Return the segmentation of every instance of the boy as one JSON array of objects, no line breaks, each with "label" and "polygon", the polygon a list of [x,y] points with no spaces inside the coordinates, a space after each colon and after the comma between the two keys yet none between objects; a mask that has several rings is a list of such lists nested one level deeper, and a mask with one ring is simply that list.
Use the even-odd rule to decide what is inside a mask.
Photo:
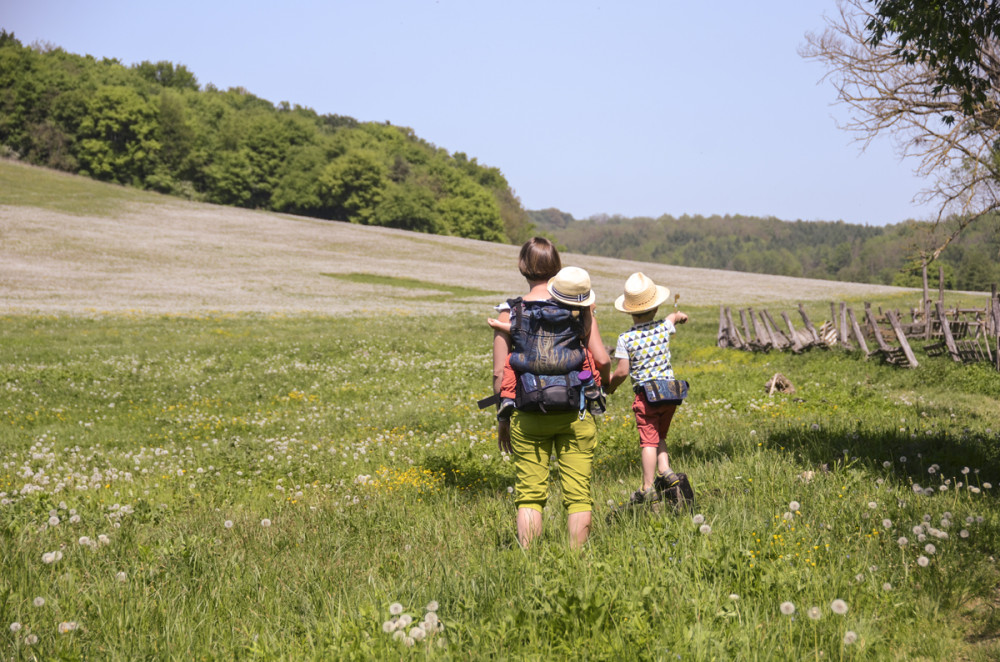
[{"label": "boy", "polygon": [[[693,493],[685,475],[674,473],[671,469],[665,441],[673,415],[684,394],[675,393],[672,399],[664,399],[657,396],[655,386],[675,386],[668,337],[676,331],[675,324],[684,324],[689,317],[678,310],[659,320],[655,320],[658,307],[669,298],[669,289],[656,284],[643,273],[632,273],[625,283],[624,293],[615,300],[615,309],[632,315],[633,327],[619,337],[614,355],[618,362],[606,388],[609,395],[630,376],[636,396],[632,406],[640,439],[642,470],[642,487],[631,496],[630,503],[635,504],[659,500],[665,493],[678,501],[682,498],[693,505]],[[673,384],[663,384],[667,379]]]}]

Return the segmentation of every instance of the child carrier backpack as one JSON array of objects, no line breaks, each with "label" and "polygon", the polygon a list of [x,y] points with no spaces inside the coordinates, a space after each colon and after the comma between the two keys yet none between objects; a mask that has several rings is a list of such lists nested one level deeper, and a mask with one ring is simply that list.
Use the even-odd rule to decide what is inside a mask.
[{"label": "child carrier backpack", "polygon": [[510,364],[517,376],[515,408],[525,411],[568,411],[581,410],[581,396],[584,386],[580,379],[587,353],[583,342],[584,328],[579,309],[571,308],[550,300],[527,301],[517,298],[509,300],[511,328],[511,345]]}]

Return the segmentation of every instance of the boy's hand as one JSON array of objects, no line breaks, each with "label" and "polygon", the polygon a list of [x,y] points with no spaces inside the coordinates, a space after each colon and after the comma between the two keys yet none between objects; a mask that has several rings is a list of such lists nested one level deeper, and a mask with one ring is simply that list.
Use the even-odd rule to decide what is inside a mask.
[{"label": "boy's hand", "polygon": [[507,322],[501,322],[500,320],[492,318],[488,318],[487,323],[492,328],[509,334],[511,325],[509,321]]},{"label": "boy's hand", "polygon": [[688,315],[679,311],[670,314],[671,322],[675,324],[681,324],[685,323],[689,319]]}]

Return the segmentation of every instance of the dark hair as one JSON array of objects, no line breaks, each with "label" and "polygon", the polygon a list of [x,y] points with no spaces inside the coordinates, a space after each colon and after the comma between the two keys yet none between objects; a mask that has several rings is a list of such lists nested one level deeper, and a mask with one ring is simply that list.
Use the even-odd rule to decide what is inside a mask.
[{"label": "dark hair", "polygon": [[534,237],[523,244],[520,251],[518,267],[521,274],[529,281],[546,281],[555,276],[561,268],[561,261],[558,251],[551,241],[543,237]]}]

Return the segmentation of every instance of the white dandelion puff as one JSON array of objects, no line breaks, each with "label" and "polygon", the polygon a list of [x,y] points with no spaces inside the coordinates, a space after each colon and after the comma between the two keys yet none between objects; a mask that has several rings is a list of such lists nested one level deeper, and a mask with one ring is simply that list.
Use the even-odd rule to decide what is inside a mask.
[{"label": "white dandelion puff", "polygon": [[936,552],[936,548],[932,543],[928,543],[924,548],[925,552],[932,555]]},{"label": "white dandelion puff", "polygon": [[53,527],[57,526],[60,522],[59,516],[53,515],[48,519],[48,522],[49,526]]},{"label": "white dandelion puff", "polygon": [[388,620],[390,621],[385,621],[382,625],[382,629],[384,633],[391,633],[395,631],[396,627],[396,622],[392,620]]},{"label": "white dandelion puff", "polygon": [[800,510],[800,503],[794,500],[789,503],[789,510],[793,512]]},{"label": "white dandelion puff", "polygon": [[921,567],[927,567],[929,563],[929,559],[927,557],[920,555],[917,560],[917,564]]},{"label": "white dandelion puff", "polygon": [[886,518],[882,520],[882,526],[887,529],[891,528],[892,524],[891,520]]},{"label": "white dandelion puff", "polygon": [[34,597],[33,604],[35,607],[41,607],[45,605],[45,599],[40,596],[35,598]]},{"label": "white dandelion puff", "polygon": [[261,520],[261,526],[265,528],[267,528],[271,526],[271,520],[267,518],[265,518]]},{"label": "white dandelion puff", "polygon": [[871,501],[867,503],[869,509],[876,509],[878,505],[876,502],[872,501]]},{"label": "white dandelion puff", "polygon": [[88,545],[92,542],[90,538],[86,536],[83,536],[78,539],[78,544],[81,545]]},{"label": "white dandelion puff", "polygon": [[730,595],[729,593],[729,599],[735,601],[739,600],[740,596],[739,595],[735,593],[731,593]]},{"label": "white dandelion puff", "polygon": [[32,633],[26,636],[24,640],[25,645],[35,645],[38,641],[38,636]]},{"label": "white dandelion puff", "polygon": [[969,531],[965,529],[962,529],[959,534],[961,538],[968,538],[969,536]]},{"label": "white dandelion puff", "polygon": [[882,587],[884,591],[891,591],[893,587],[892,587],[891,583],[887,582],[883,583]]},{"label": "white dandelion puff", "polygon": [[789,601],[785,601],[780,604],[779,609],[782,614],[788,616],[792,615],[795,611],[795,607],[793,603]]},{"label": "white dandelion puff", "polygon": [[712,530],[711,526],[707,524],[703,524],[699,529],[700,533],[701,533],[705,535],[711,534]]},{"label": "white dandelion puff", "polygon": [[52,564],[55,560],[55,552],[47,552],[42,554],[42,561],[47,564]]},{"label": "white dandelion puff", "polygon": [[900,547],[903,547],[907,545],[909,541],[906,537],[902,536],[898,538],[897,543]]},{"label": "white dandelion puff", "polygon": [[852,631],[847,631],[844,636],[843,641],[845,645],[851,645],[855,643],[857,639],[856,633]]},{"label": "white dandelion puff", "polygon": [[413,617],[408,614],[402,614],[399,619],[399,627],[404,628],[410,625],[413,621]]},{"label": "white dandelion puff", "polygon": [[697,525],[703,524],[705,521],[705,517],[701,514],[697,514],[692,517],[692,522]]},{"label": "white dandelion puff", "polygon": [[14,622],[10,624],[9,628],[12,633],[16,633],[20,631],[22,627],[21,623],[17,622]]},{"label": "white dandelion puff", "polygon": [[831,604],[831,609],[835,614],[842,615],[846,614],[848,610],[848,605],[844,600],[840,599],[834,599]]},{"label": "white dandelion puff", "polygon": [[397,615],[401,614],[403,610],[403,606],[400,603],[397,602],[390,604],[389,609],[390,614]]},{"label": "white dandelion puff", "polygon": [[127,581],[127,574],[123,571],[121,571],[116,574],[116,580],[119,582],[123,583]]},{"label": "white dandelion puff", "polygon": [[808,617],[812,620],[819,620],[822,614],[819,607],[814,606],[809,608],[807,612]]},{"label": "white dandelion puff", "polygon": [[410,630],[409,635],[412,639],[416,641],[420,641],[424,639],[426,635],[425,630],[420,627],[415,627]]},{"label": "white dandelion puff", "polygon": [[77,622],[73,621],[63,621],[58,626],[58,630],[60,634],[64,634],[75,630],[79,627]]},{"label": "white dandelion puff", "polygon": [[426,611],[431,612],[435,612],[438,610],[439,606],[438,602],[431,600],[426,607]]},{"label": "white dandelion puff", "polygon": [[225,520],[224,523],[224,527],[228,529],[232,528],[234,524],[232,520]]}]

